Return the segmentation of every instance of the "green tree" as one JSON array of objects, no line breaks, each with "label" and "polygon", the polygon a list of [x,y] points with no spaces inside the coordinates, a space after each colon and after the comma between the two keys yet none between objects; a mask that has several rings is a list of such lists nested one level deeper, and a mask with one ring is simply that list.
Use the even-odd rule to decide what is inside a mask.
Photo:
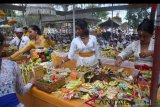
[{"label": "green tree", "polygon": [[[106,11],[103,11],[99,12],[92,12],[91,14],[97,18],[101,20],[104,19],[102,20],[106,20],[109,13]],[[86,9],[93,8],[100,7],[101,4],[98,5],[94,4],[88,4],[88,6],[86,6]]]},{"label": "green tree", "polygon": [[142,22],[144,18],[148,18],[150,16],[150,12],[147,10],[149,9],[147,6],[146,8],[142,8],[134,9],[127,10],[127,15],[126,13],[125,19],[128,20],[128,24],[130,28],[135,29],[138,27],[139,23],[141,23]]}]

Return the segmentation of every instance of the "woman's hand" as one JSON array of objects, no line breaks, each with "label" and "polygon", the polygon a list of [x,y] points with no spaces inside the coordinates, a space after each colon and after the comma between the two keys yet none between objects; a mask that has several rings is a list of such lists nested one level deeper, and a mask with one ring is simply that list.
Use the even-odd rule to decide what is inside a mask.
[{"label": "woman's hand", "polygon": [[63,63],[64,63],[64,61],[63,59],[60,63],[55,66],[55,68],[61,68]]},{"label": "woman's hand", "polygon": [[149,51],[145,52],[142,52],[138,55],[142,58],[148,57],[153,55],[153,51]]},{"label": "woman's hand", "polygon": [[100,60],[101,59],[98,59],[99,65],[99,67],[103,69],[103,66]]},{"label": "woman's hand", "polygon": [[114,65],[119,67],[121,64],[123,60],[122,59],[120,56],[117,56],[115,63],[116,64]]},{"label": "woman's hand", "polygon": [[56,68],[61,68],[62,64],[59,64],[54,67]]},{"label": "woman's hand", "polygon": [[30,83],[34,84],[35,82],[35,78],[33,78],[35,77],[31,78]]}]

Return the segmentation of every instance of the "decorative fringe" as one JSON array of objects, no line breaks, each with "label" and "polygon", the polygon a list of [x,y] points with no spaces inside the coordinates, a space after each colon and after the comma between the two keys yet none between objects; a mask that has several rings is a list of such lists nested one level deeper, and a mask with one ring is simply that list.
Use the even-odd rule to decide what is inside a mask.
[{"label": "decorative fringe", "polygon": [[26,12],[25,13],[26,15],[30,14],[37,15],[41,14],[42,15],[56,15],[56,11],[55,10],[51,5],[45,4],[36,4],[38,5],[33,4],[35,5],[30,5],[26,7]]}]

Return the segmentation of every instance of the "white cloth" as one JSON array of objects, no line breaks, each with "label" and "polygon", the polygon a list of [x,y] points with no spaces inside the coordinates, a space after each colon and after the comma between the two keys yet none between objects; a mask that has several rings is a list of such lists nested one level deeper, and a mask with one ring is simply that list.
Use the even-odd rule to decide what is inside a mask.
[{"label": "white cloth", "polygon": [[[135,62],[139,64],[145,64],[149,66],[152,66],[152,62],[153,60],[152,56],[151,56],[144,58],[140,58],[139,54],[140,54],[141,49],[140,40],[136,40],[138,41],[134,41],[123,50],[118,56],[119,56],[123,57],[121,58],[124,59],[130,55],[133,54],[135,58]],[[149,51],[153,51],[154,49],[154,39],[152,38],[151,37],[150,42],[148,49]]]},{"label": "white cloth", "polygon": [[20,103],[15,107],[24,107],[26,106],[22,103]]},{"label": "white cloth", "polygon": [[95,51],[95,55],[88,57],[82,57],[78,56],[77,61],[77,66],[82,65],[94,66],[95,65],[98,63],[98,59],[100,58],[99,47],[96,37],[92,35],[89,35],[89,40],[87,44],[85,45],[81,39],[80,37],[77,37],[72,40],[70,48],[68,55],[68,58],[72,60],[74,57],[76,52],[80,53],[84,53],[88,52]]},{"label": "white cloth", "polygon": [[[23,48],[25,46],[29,43],[30,40],[28,36],[22,35],[21,39],[22,39],[20,44],[19,49]],[[9,44],[12,45],[16,45],[17,47],[20,41],[20,40],[17,36],[15,37],[11,40]]]}]

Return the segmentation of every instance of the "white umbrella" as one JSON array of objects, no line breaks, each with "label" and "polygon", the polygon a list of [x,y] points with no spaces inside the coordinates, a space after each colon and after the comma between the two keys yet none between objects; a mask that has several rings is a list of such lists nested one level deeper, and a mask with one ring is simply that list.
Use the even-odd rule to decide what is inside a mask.
[{"label": "white umbrella", "polygon": [[26,10],[25,14],[28,15],[39,15],[40,19],[40,22],[39,25],[41,29],[41,16],[44,15],[56,15],[56,13],[55,9],[54,9],[52,4],[27,4]]},{"label": "white umbrella", "polygon": [[10,28],[11,26],[7,24],[3,25],[0,25],[0,28]]}]

